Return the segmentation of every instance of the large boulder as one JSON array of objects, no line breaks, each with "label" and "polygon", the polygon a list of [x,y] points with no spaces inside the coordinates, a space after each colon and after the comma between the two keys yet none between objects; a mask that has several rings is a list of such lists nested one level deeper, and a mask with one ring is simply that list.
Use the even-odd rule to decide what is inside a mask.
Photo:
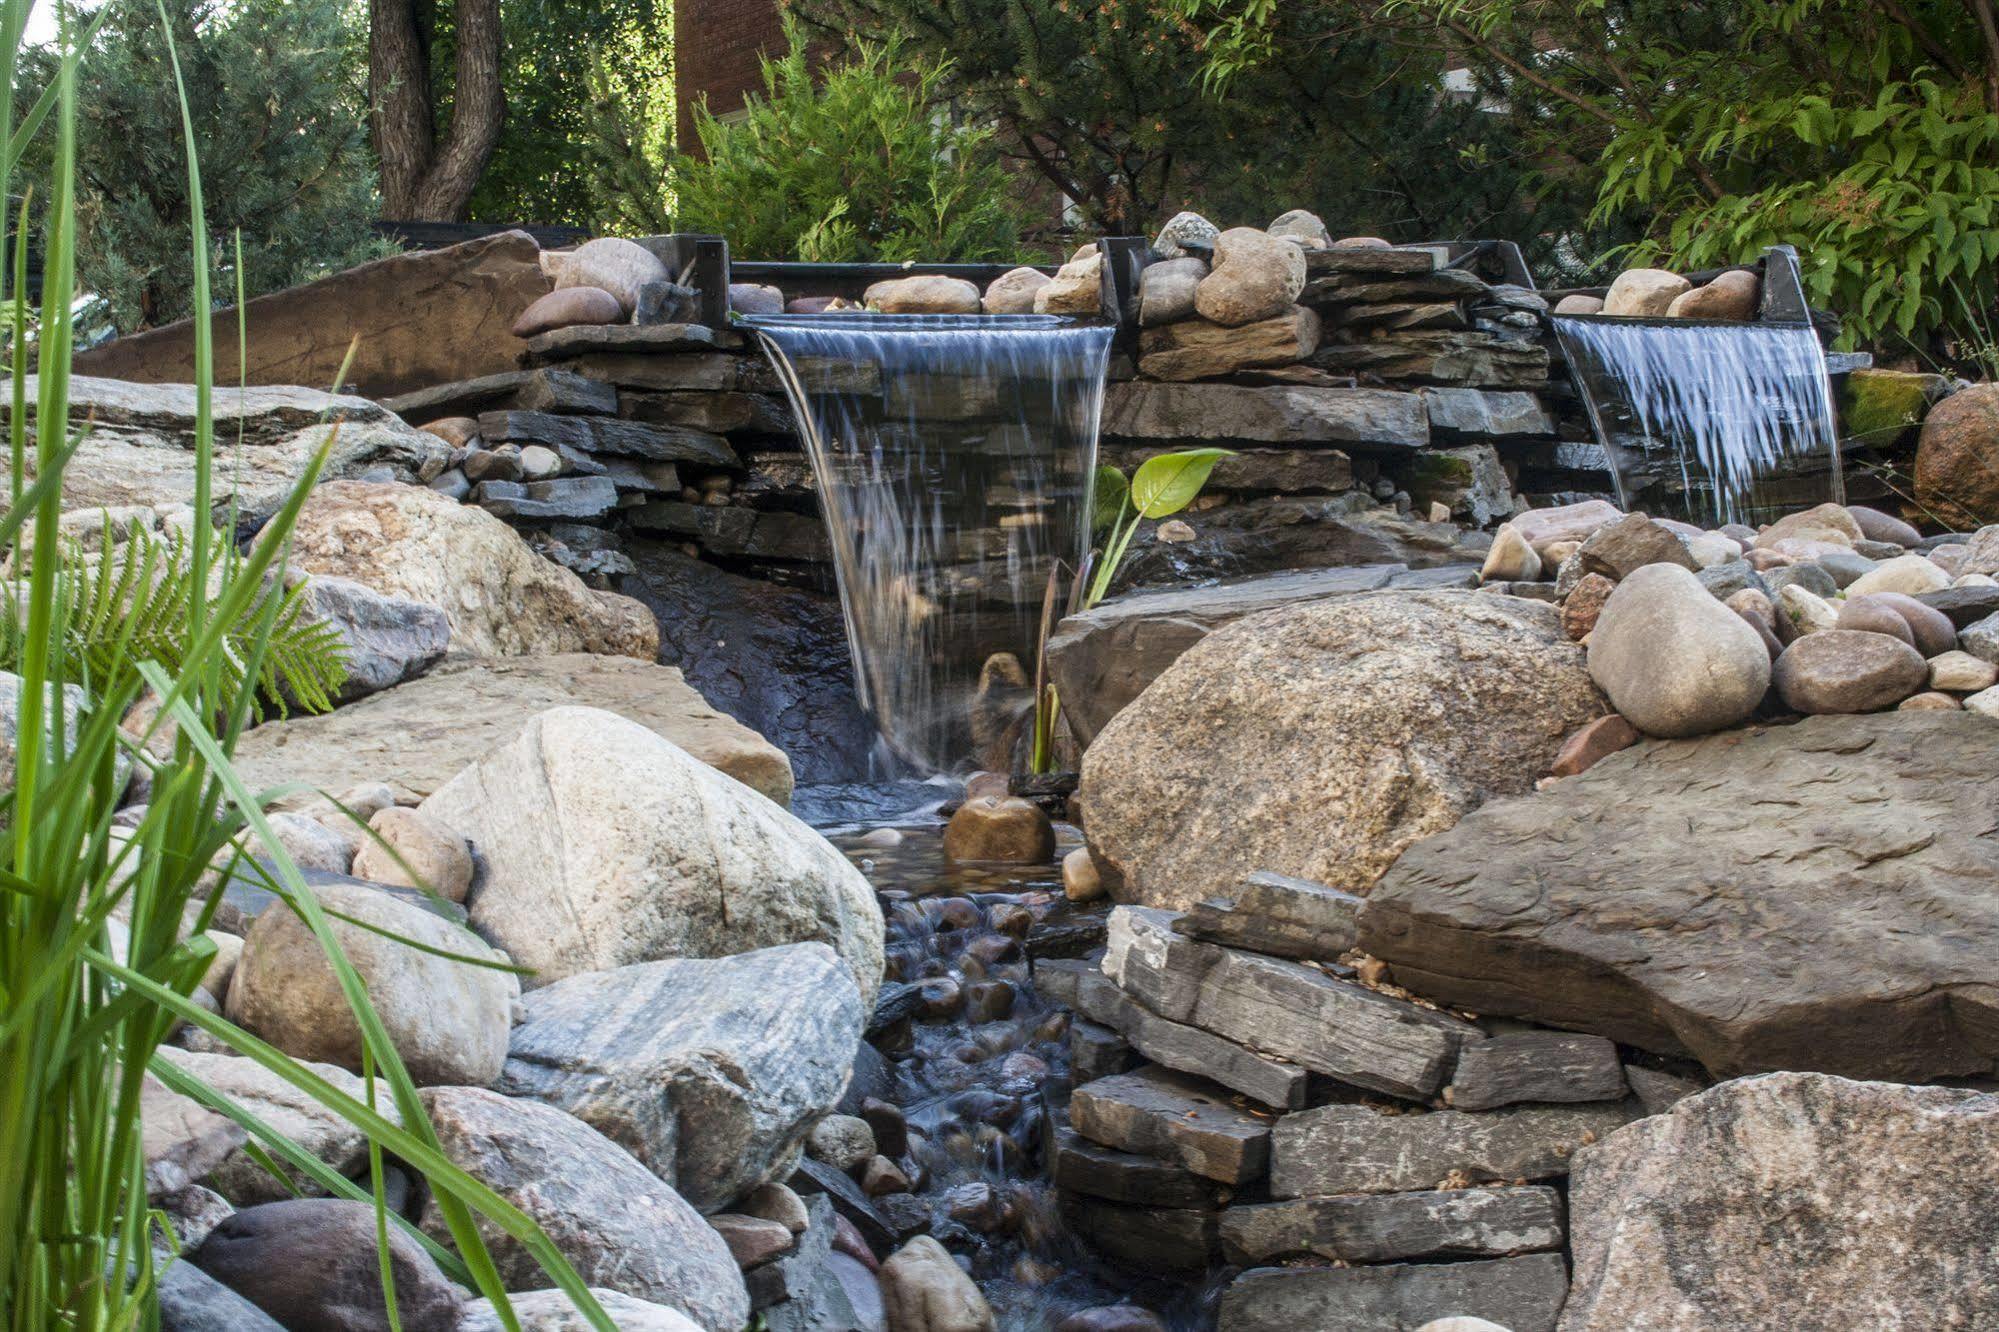
[{"label": "large boulder", "polygon": [[[505,1058],[517,980],[499,956],[463,927],[412,902],[362,884],[332,882],[313,888],[342,952],[367,986],[369,999],[413,1079],[420,1084],[458,1083],[483,1085],[497,1079]],[[362,1069],[363,1035],[318,939],[292,909],[279,907],[264,910],[250,930],[228,988],[227,1013],[230,1019],[296,1058],[332,1063],[356,1072]]]},{"label": "large boulder", "polygon": [[649,612],[629,598],[591,590],[573,573],[541,557],[508,525],[476,506],[463,505],[428,487],[348,481],[319,486],[299,516],[292,553],[293,568],[352,579],[383,593],[437,606],[449,617],[453,650],[480,656],[525,655],[585,651],[653,659],[658,652],[658,629]]},{"label": "large boulder", "polygon": [[1999,384],[1976,384],[1951,395],[1930,409],[1922,424],[1914,469],[1914,488],[1917,501],[1943,521],[1966,531],[1999,520]]},{"label": "large boulder", "polygon": [[1085,754],[1080,792],[1092,854],[1122,877],[1121,900],[1177,908],[1188,907],[1251,870],[1267,869],[1364,892],[1412,841],[1446,829],[1490,795],[1523,792],[1546,772],[1566,735],[1606,710],[1553,606],[1467,592],[1373,593],[1261,614],[1229,624],[1190,649],[1105,727]]},{"label": "large boulder", "polygon": [[872,887],[843,855],[811,828],[638,723],[591,707],[558,707],[534,716],[516,738],[462,772],[428,798],[420,808],[474,841],[485,858],[488,873],[469,898],[471,924],[537,973],[528,984],[546,984],[570,975],[673,957],[721,957],[773,945],[817,940],[831,945],[853,971],[865,1001],[871,1004],[882,974],[884,925]]},{"label": "large boulder", "polygon": [[[512,1099],[476,1087],[431,1088],[422,1095],[445,1156],[534,1220],[585,1282],[680,1310],[708,1332],[740,1332],[751,1312],[743,1279],[721,1236],[681,1197],[617,1145],[585,1123],[538,1102]],[[526,1247],[481,1215],[477,1226],[509,1291],[545,1289],[549,1277]],[[450,1235],[433,1197],[426,1200],[420,1224],[427,1233],[448,1244]]]},{"label": "large boulder", "polygon": [[1708,733],[1745,720],[1761,702],[1771,683],[1771,661],[1763,639],[1749,623],[1711,595],[1694,574],[1676,564],[1656,563],[1637,568],[1611,591],[1590,635],[1587,668],[1617,710],[1640,730],[1654,735],[1678,737]]},{"label": "large boulder", "polygon": [[1449,832],[1412,847],[1378,885],[1361,914],[1361,947],[1391,963],[1397,980],[1422,994],[1485,1014],[1521,1016],[1663,1052],[1692,1053],[1719,1076],[1787,1068],[1910,1080],[1991,1072],[1999,1058],[1999,1003],[1989,959],[1999,955],[1999,849],[1986,834],[1998,789],[1986,726],[1951,711],[1812,718],[1793,726],[1627,748],[1539,795],[1491,802]]},{"label": "large boulder", "polygon": [[1469,587],[1474,573],[1465,565],[1413,571],[1401,563],[1280,572],[1223,584],[1121,595],[1060,621],[1048,642],[1049,669],[1063,704],[1063,719],[1084,746],[1183,653],[1223,625],[1262,611],[1388,589]]},{"label": "large boulder", "polygon": [[[622,657],[567,652],[548,656],[448,660],[430,674],[325,714],[272,721],[246,732],[237,746],[236,767],[254,790],[292,783],[337,794],[365,782],[387,782],[399,800],[412,803],[428,796],[471,764],[517,735],[525,718],[560,705],[608,709],[650,729],[708,765],[781,804],[787,803],[794,783],[787,755],[747,727],[719,712],[685,682],[679,669]],[[316,798],[308,791],[285,796],[280,803],[289,807],[313,804]]]},{"label": "large boulder", "polygon": [[[550,289],[538,263],[540,248],[530,234],[513,230],[438,249],[400,253],[311,282],[254,298],[242,306],[249,365],[238,367],[238,310],[224,307],[212,316],[216,384],[324,385],[343,377],[361,393],[382,397],[514,370],[521,346],[510,330],[515,318]],[[75,368],[85,374],[157,384],[185,383],[194,377],[193,321],[183,320],[78,353]]]},{"label": "large boulder", "polygon": [[1818,1074],[1782,1073],[1726,1082],[1579,1150],[1569,1192],[1575,1271],[1561,1332],[1691,1332],[1750,1327],[1977,1328],[1999,1325],[1999,1257],[1994,1254],[1991,1199],[1999,1188],[1999,1096],[1966,1090],[1850,1081]]},{"label": "large boulder", "polygon": [[846,1085],[867,1017],[851,973],[826,945],[814,943],[760,950],[725,959],[652,962],[571,977],[528,993],[523,1023],[514,1031],[501,1091],[547,1102],[599,1128],[704,1212],[720,1209],[788,1169],[813,1122],[833,1109]]},{"label": "large boulder", "polygon": [[1252,228],[1236,227],[1222,232],[1214,239],[1212,268],[1196,289],[1196,309],[1203,318],[1220,325],[1237,327],[1275,318],[1290,309],[1304,290],[1306,267],[1303,251],[1299,245]]},{"label": "large boulder", "polygon": [[[228,462],[215,468],[213,498],[217,518],[233,498],[243,524],[256,526],[278,509],[296,485],[308,462],[332,436],[333,446],[322,477],[343,479],[377,468],[390,468],[402,481],[428,481],[446,468],[451,450],[439,437],[411,427],[373,401],[294,386],[215,390],[214,415],[218,437],[229,440]],[[196,392],[192,383],[142,384],[77,375],[68,380],[71,421],[78,427],[90,424],[63,472],[64,508],[143,506],[157,509],[191,505],[195,497]],[[31,403],[38,388],[32,375],[26,387]],[[10,409],[0,402],[0,422]]]}]

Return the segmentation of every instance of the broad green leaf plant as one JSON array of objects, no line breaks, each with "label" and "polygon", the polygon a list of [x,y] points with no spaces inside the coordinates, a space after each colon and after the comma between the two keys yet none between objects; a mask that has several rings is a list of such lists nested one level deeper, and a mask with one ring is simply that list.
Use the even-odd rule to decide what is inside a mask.
[{"label": "broad green leaf plant", "polygon": [[[1204,448],[1158,454],[1142,462],[1128,477],[1115,466],[1099,466],[1093,474],[1089,512],[1092,534],[1103,542],[1091,552],[1072,589],[1068,613],[1093,608],[1107,596],[1142,521],[1160,521],[1186,509],[1200,494],[1218,462],[1234,454],[1228,449]],[[1055,622],[1057,580],[1051,575],[1043,612],[1036,658],[1036,704],[1031,759],[1033,772],[1050,772],[1054,762],[1054,734],[1060,714],[1059,693],[1047,677],[1047,644]]]},{"label": "broad green leaf plant", "polygon": [[[16,715],[11,780],[0,791],[0,1331],[108,1332],[158,1327],[159,1276],[179,1256],[156,1249],[146,1187],[143,1094],[150,1075],[242,1122],[267,1159],[289,1165],[319,1191],[373,1202],[385,1289],[389,1230],[400,1229],[431,1250],[446,1273],[491,1299],[505,1328],[520,1328],[478,1222],[521,1243],[596,1330],[616,1332],[581,1280],[531,1219],[447,1159],[404,1065],[320,907],[274,833],[264,809],[280,793],[249,790],[230,761],[283,641],[283,569],[291,534],[332,442],[308,462],[294,490],[240,558],[208,522],[193,525],[184,554],[191,586],[215,591],[175,601],[182,621],[167,638],[143,636],[130,620],[107,641],[78,642],[64,627],[61,560],[20,558],[23,544],[45,553],[59,548],[63,471],[88,432],[71,422],[68,388],[75,327],[77,65],[90,57],[91,35],[59,8],[55,77],[21,122],[0,102],[0,188],[9,184],[30,137],[52,135],[40,212],[45,222],[40,310],[28,310],[24,228],[1,294],[13,334],[7,423],[12,500],[0,518],[0,546],[11,548],[12,606],[22,622],[12,665]],[[218,861],[272,889],[318,939],[362,1030],[366,1095],[355,1098],[191,998],[216,950],[208,934],[222,891],[207,876]],[[336,1176],[302,1147],[155,1054],[177,1023],[189,1022],[359,1127],[371,1144],[371,1171],[361,1183]],[[217,468],[210,321],[195,321],[195,514],[214,513]],[[426,1177],[451,1237],[448,1247],[421,1235],[384,1203],[381,1162],[386,1151]],[[200,176],[189,147],[193,309],[212,308]],[[0,0],[0,71],[12,86],[33,0]],[[143,768],[152,788],[134,828],[114,827],[132,770]],[[128,735],[120,724],[143,689],[158,697],[151,721]],[[24,350],[32,326],[39,366],[31,378]]]}]

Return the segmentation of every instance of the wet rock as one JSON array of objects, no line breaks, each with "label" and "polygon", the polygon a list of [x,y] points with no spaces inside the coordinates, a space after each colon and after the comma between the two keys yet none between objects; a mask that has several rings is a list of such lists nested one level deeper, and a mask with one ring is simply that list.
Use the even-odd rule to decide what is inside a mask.
[{"label": "wet rock", "polygon": [[1219,1332],[1293,1332],[1306,1327],[1318,1332],[1377,1332],[1384,1328],[1417,1327],[1438,1317],[1470,1315],[1489,1318],[1512,1332],[1554,1332],[1567,1288],[1567,1268],[1560,1254],[1537,1254],[1493,1260],[1442,1264],[1300,1269],[1260,1268],[1241,1275],[1222,1296]]},{"label": "wet rock", "polygon": [[1643,738],[1642,733],[1620,714],[1613,713],[1587,724],[1572,735],[1564,743],[1550,767],[1550,775],[1557,777],[1575,776],[1610,755],[1636,744]]},{"label": "wet rock", "polygon": [[1199,258],[1185,257],[1160,261],[1147,266],[1140,276],[1140,324],[1146,328],[1153,328],[1190,318],[1195,314],[1195,295],[1199,283],[1209,272],[1207,261]]},{"label": "wet rock", "polygon": [[1578,552],[1585,573],[1599,573],[1616,580],[1623,580],[1638,569],[1653,564],[1666,563],[1690,570],[1698,567],[1684,537],[1666,526],[1642,514],[1630,514],[1598,530],[1583,542]]},{"label": "wet rock", "polygon": [[1774,1309],[1808,1309],[1823,1326],[1982,1326],[1999,1317],[1999,1282],[1982,1239],[1990,1218],[1983,1204],[1999,1154],[1999,1097],[1965,1090],[1855,1082],[1816,1074],[1779,1073],[1722,1084],[1579,1153],[1571,1186],[1576,1273],[1563,1327],[1589,1332],[1642,1326],[1685,1331],[1765,1324]]},{"label": "wet rock", "polygon": [[1681,293],[1672,300],[1665,312],[1668,317],[1709,320],[1751,321],[1757,316],[1761,285],[1756,273],[1744,270],[1731,270],[1721,274],[1706,284]]},{"label": "wet rock", "polygon": [[1669,564],[1653,564],[1631,573],[1610,595],[1593,632],[1588,653],[1588,671],[1619,713],[1644,733],[1667,736],[1697,735],[1736,724],[1750,715],[1768,690],[1772,667],[1763,641],[1737,616],[1713,598],[1689,570]]},{"label": "wet rock", "polygon": [[1951,577],[1924,556],[1911,554],[1884,561],[1849,585],[1847,589],[1849,597],[1881,592],[1893,592],[1911,596],[1940,591],[1950,586]]},{"label": "wet rock", "polygon": [[1185,908],[1252,870],[1266,869],[1348,889],[1365,888],[1410,842],[1449,825],[1466,809],[1493,794],[1526,789],[1544,771],[1567,734],[1605,709],[1553,607],[1474,593],[1408,592],[1348,597],[1250,617],[1220,629],[1189,650],[1103,730],[1085,753],[1079,794],[1093,857],[1120,872],[1120,900]]},{"label": "wet rock", "polygon": [[1929,673],[1922,657],[1907,643],[1885,635],[1836,628],[1799,638],[1778,658],[1771,673],[1777,690],[1787,707],[1809,714],[1872,712],[1891,707],[1924,687]]},{"label": "wet rock", "polygon": [[540,557],[512,528],[479,508],[460,504],[425,487],[358,481],[333,481],[317,487],[299,517],[293,540],[293,568],[350,578],[386,595],[440,608],[450,622],[450,646],[461,652],[494,656],[586,651],[653,659],[659,649],[658,629],[651,616],[630,599],[590,590],[572,573]]},{"label": "wet rock", "polygon": [[[637,1299],[606,1288],[592,1287],[591,1294],[621,1332],[700,1332],[700,1326],[673,1308]],[[550,1289],[509,1294],[509,1301],[522,1332],[592,1332],[592,1325],[576,1310],[565,1292]],[[489,1300],[468,1300],[454,1332],[504,1332],[505,1325]]]},{"label": "wet rock", "polygon": [[[1669,1054],[1691,1053],[1719,1075],[1795,1067],[1907,1081],[1989,1071],[1999,1057],[1999,1037],[1981,958],[1999,945],[1999,864],[1980,838],[1993,796],[1989,732],[1951,713],[1897,712],[1871,716],[1810,718],[1796,725],[1641,748],[1562,783],[1561,793],[1489,803],[1450,832],[1413,847],[1375,889],[1361,913],[1361,945],[1417,992],[1482,1013],[1525,1017]],[[1773,792],[1783,792],[1787,811],[1779,820],[1749,814]],[[1603,894],[1605,865],[1616,864],[1620,892]]]},{"label": "wet rock", "polygon": [[716,1209],[777,1176],[793,1157],[809,1130],[836,1103],[854,1061],[865,1015],[850,973],[826,945],[802,943],[714,960],[669,960],[580,975],[527,993],[524,1019],[514,1033],[500,1087],[511,1095],[534,1096],[601,1129],[699,1208]]},{"label": "wet rock", "polygon": [[1069,1196],[1062,1199],[1062,1216],[1069,1230],[1094,1249],[1127,1268],[1149,1273],[1177,1273],[1193,1276],[1212,1268],[1218,1258],[1217,1219],[1215,1212],[1131,1208],[1085,1196]]},{"label": "wet rock", "polygon": [[806,1149],[814,1159],[825,1163],[839,1170],[851,1172],[866,1164],[876,1153],[876,1141],[869,1123],[857,1117],[836,1114],[826,1116],[813,1125],[806,1138]]},{"label": "wet rock", "polygon": [[1522,1187],[1316,1197],[1231,1207],[1221,1215],[1220,1234],[1227,1261],[1247,1267],[1307,1255],[1345,1263],[1379,1263],[1426,1259],[1489,1258],[1560,1248],[1564,1235],[1561,1200],[1553,1187]]},{"label": "wet rock", "polygon": [[890,1195],[907,1194],[912,1191],[911,1179],[897,1164],[878,1154],[870,1158],[859,1172],[859,1181],[863,1190],[869,1197],[878,1199]]},{"label": "wet rock", "polygon": [[864,304],[870,309],[890,314],[961,315],[981,313],[981,292],[975,285],[962,279],[938,275],[918,275],[873,283],[864,294]]},{"label": "wet rock", "polygon": [[1056,1130],[1052,1175],[1055,1185],[1066,1194],[1079,1193],[1133,1206],[1177,1210],[1216,1210],[1224,1194],[1218,1185],[1171,1160],[1104,1147],[1065,1127]]},{"label": "wet rock", "polygon": [[966,987],[965,1013],[968,1020],[975,1023],[1002,1021],[1013,1012],[1016,995],[1015,987],[1009,982],[1001,980],[978,981]]},{"label": "wet rock", "polygon": [[[366,985],[372,1005],[416,1083],[484,1085],[496,1079],[506,1055],[511,1006],[519,984],[510,971],[450,959],[441,952],[503,965],[506,959],[467,930],[416,905],[360,884],[327,883],[314,889],[337,942]],[[319,941],[290,907],[265,910],[251,927],[228,991],[228,1018],[296,1058],[332,1063],[355,1072],[361,1071],[362,1033]]]},{"label": "wet rock", "polygon": [[535,301],[525,309],[512,325],[514,336],[525,338],[560,328],[583,324],[606,324],[620,322],[629,314],[616,297],[600,287],[576,286],[553,291]]},{"label": "wet rock", "polygon": [[[247,1208],[222,1221],[189,1257],[193,1265],[256,1305],[291,1332],[388,1332],[389,1324],[378,1256],[375,1209],[368,1203],[330,1199],[294,1199]],[[424,1248],[393,1225],[389,1231],[389,1253],[401,1326],[408,1332],[453,1332],[462,1298]]]},{"label": "wet rock", "polygon": [[1156,1315],[1145,1309],[1131,1305],[1115,1305],[1083,1310],[1066,1317],[1055,1326],[1055,1332],[1167,1332],[1166,1324]]},{"label": "wet rock", "polygon": [[1534,1031],[1498,1035],[1465,1045],[1443,1098],[1454,1109],[1477,1111],[1526,1102],[1567,1103],[1622,1100],[1628,1090],[1615,1045],[1602,1037],[1579,1034]]},{"label": "wet rock", "polygon": [[1032,267],[1016,267],[996,278],[986,287],[981,304],[986,314],[1033,314],[1035,294],[1050,281],[1049,276]]},{"label": "wet rock", "polygon": [[473,876],[473,860],[464,839],[434,818],[407,807],[392,806],[376,813],[367,823],[374,836],[363,841],[354,858],[353,872],[357,877],[392,885],[424,888],[454,902],[464,902]]},{"label": "wet rock", "polygon": [[1914,497],[1923,508],[1966,530],[1999,520],[1999,438],[1999,385],[1977,383],[1950,395],[1930,409],[1922,425],[1914,468]]},{"label": "wet rock", "polygon": [[1252,228],[1236,227],[1219,233],[1214,240],[1211,272],[1197,286],[1196,307],[1201,316],[1217,324],[1236,327],[1276,317],[1294,305],[1303,290],[1306,273],[1302,248]]},{"label": "wet rock", "polygon": [[925,1235],[911,1240],[881,1265],[880,1282],[888,1332],[994,1332],[994,1314],[977,1287],[940,1243]]},{"label": "wet rock", "polygon": [[1477,1113],[1450,1110],[1394,1115],[1369,1106],[1334,1104],[1281,1117],[1272,1131],[1270,1184],[1274,1198],[1434,1190],[1454,1178],[1479,1183],[1548,1179],[1566,1175],[1572,1152],[1628,1123],[1639,1112],[1634,1102],[1609,1101],[1568,1105],[1519,1104]]},{"label": "wet rock", "polygon": [[517,737],[432,793],[421,809],[478,843],[488,871],[469,901],[472,925],[536,972],[535,984],[661,956],[710,956],[808,940],[829,942],[853,971],[865,1003],[871,1003],[881,976],[883,925],[872,887],[850,862],[815,832],[774,804],[714,771],[644,726],[595,708],[557,707],[534,717]]},{"label": "wet rock", "polygon": [[1076,1088],[1069,1109],[1076,1132],[1104,1146],[1169,1160],[1204,1178],[1238,1186],[1262,1175],[1269,1159],[1270,1121],[1234,1107],[1222,1089],[1207,1081],[1156,1067],[1147,1067]]},{"label": "wet rock", "polygon": [[1022,798],[986,796],[966,801],[952,816],[944,832],[943,845],[946,856],[953,860],[1034,863],[1053,860],[1056,842],[1051,821],[1036,805]]},{"label": "wet rock", "polygon": [[[749,1315],[749,1303],[737,1265],[723,1239],[688,1203],[616,1144],[586,1124],[549,1106],[473,1088],[432,1088],[423,1095],[445,1155],[534,1220],[587,1283],[614,1281],[629,1295],[679,1309],[709,1332],[739,1332]],[[476,1222],[505,1283],[533,1290],[547,1278],[528,1249],[482,1216]],[[448,1243],[448,1231],[433,1199],[426,1202],[421,1224],[427,1233]]]},{"label": "wet rock", "polygon": [[1676,298],[1691,289],[1691,283],[1685,278],[1665,270],[1646,268],[1632,268],[1619,273],[1606,292],[1602,314],[1612,316],[1665,316]]}]

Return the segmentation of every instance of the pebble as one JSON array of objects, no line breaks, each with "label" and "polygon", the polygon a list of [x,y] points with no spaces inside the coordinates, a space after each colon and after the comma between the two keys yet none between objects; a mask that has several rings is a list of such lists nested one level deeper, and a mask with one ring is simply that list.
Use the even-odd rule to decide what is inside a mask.
[{"label": "pebble", "polygon": [[1561,615],[1564,631],[1572,641],[1580,641],[1587,637],[1594,628],[1605,604],[1616,586],[1615,581],[1603,574],[1589,573],[1581,579],[1563,602]]},{"label": "pebble", "polygon": [[795,1243],[794,1232],[778,1221],[737,1213],[720,1213],[708,1217],[709,1225],[720,1234],[738,1266],[747,1269],[761,1264],[791,1249]]},{"label": "pebble", "polygon": [[920,982],[917,1013],[920,1017],[935,1021],[946,1020],[956,1015],[963,1003],[963,991],[958,982],[948,977],[935,977]]},{"label": "pebble", "polygon": [[1072,902],[1082,903],[1092,901],[1103,896],[1105,891],[1101,878],[1087,847],[1079,847],[1066,854],[1062,863],[1064,895]]},{"label": "pebble", "polygon": [[1741,722],[1753,712],[1769,688],[1771,664],[1764,642],[1742,618],[1713,598],[1686,567],[1668,563],[1641,566],[1622,581],[1608,599],[1592,633],[1587,655],[1588,672],[1616,710],[1638,729],[1655,736],[1684,737],[1705,734]]},{"label": "pebble", "polygon": [[1818,562],[1796,564],[1766,571],[1763,577],[1764,584],[1774,593],[1788,586],[1798,586],[1823,599],[1830,599],[1836,596],[1840,589],[1838,582]]},{"label": "pebble", "polygon": [[907,1174],[894,1162],[883,1156],[875,1155],[865,1163],[861,1171],[859,1181],[864,1192],[871,1197],[881,1197],[893,1194],[903,1194],[911,1191],[911,1182]]},{"label": "pebble", "polygon": [[1891,543],[1905,547],[1913,547],[1922,539],[1917,529],[1901,519],[1876,509],[1849,504],[1846,509],[1866,539]]},{"label": "pebble", "polygon": [[1889,607],[1901,615],[1911,630],[1915,647],[1927,658],[1952,650],[1957,644],[1956,628],[1947,615],[1913,597],[1900,593],[1882,592],[1867,595],[1867,600]]},{"label": "pebble", "polygon": [[1836,628],[1837,612],[1826,600],[1800,586],[1789,585],[1777,589],[1777,601],[1780,611],[1777,633],[1781,641],[1792,642],[1804,636]]},{"label": "pebble", "polygon": [[1962,700],[1962,706],[1965,710],[1975,712],[1988,717],[1999,718],[1999,687],[1993,687],[1969,696]]},{"label": "pebble", "polygon": [[1015,987],[1006,980],[987,980],[973,983],[965,988],[965,1008],[968,1019],[976,1024],[1003,1020],[1012,1013],[1016,997]]},{"label": "pebble", "polygon": [[1055,837],[1051,820],[1038,806],[1017,797],[982,796],[968,799],[951,817],[944,833],[943,846],[946,856],[953,860],[1016,863],[1044,862],[1054,859]]},{"label": "pebble", "polygon": [[871,1128],[865,1120],[854,1116],[834,1114],[822,1118],[809,1132],[806,1142],[807,1153],[814,1159],[841,1171],[851,1171],[865,1163],[877,1153],[877,1147]]},{"label": "pebble", "polygon": [[1933,657],[1929,662],[1929,686],[1933,690],[1961,693],[1975,693],[1999,684],[1999,666],[1960,650],[1952,650]]},{"label": "pebble", "polygon": [[1875,592],[1892,592],[1914,595],[1942,590],[1950,585],[1950,576],[1941,568],[1922,555],[1902,555],[1884,562],[1847,586],[1849,595],[1863,595]]},{"label": "pebble", "polygon": [[1787,647],[1774,666],[1773,679],[1784,704],[1796,711],[1809,714],[1863,713],[1890,708],[1927,686],[1928,666],[1912,646],[1882,634],[1832,629],[1804,636]]},{"label": "pebble", "polygon": [[1897,705],[1897,711],[1954,710],[1961,710],[1963,705],[1955,695],[1933,691],[1916,694]]},{"label": "pebble", "polygon": [[803,1233],[809,1226],[809,1213],[801,1197],[787,1185],[773,1180],[746,1194],[737,1207],[743,1214],[781,1223],[793,1234]]},{"label": "pebble", "polygon": [[1846,588],[1859,578],[1878,567],[1878,562],[1851,551],[1833,551],[1821,556],[1816,564],[1827,573],[1838,588]]}]

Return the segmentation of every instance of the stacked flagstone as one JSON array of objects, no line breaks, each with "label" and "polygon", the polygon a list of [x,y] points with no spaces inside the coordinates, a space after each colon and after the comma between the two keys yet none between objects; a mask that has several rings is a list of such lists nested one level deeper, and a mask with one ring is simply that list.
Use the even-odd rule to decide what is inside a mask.
[{"label": "stacked flagstone", "polygon": [[1613,1041],[1441,1010],[1383,982],[1379,963],[1354,952],[1356,897],[1316,883],[1258,871],[1228,892],[1183,912],[1117,907],[1102,962],[1041,962],[1035,972],[1040,991],[1072,1006],[1072,1094],[1065,1123],[1057,1122],[1054,1173],[1070,1224],[1110,1255],[1142,1268],[1196,1270],[1220,1263],[1243,1269],[1222,1299],[1220,1332],[1309,1327],[1325,1332],[1411,1325],[1454,1314],[1482,1317],[1518,1332],[1553,1329],[1568,1286],[1562,1189],[1572,1152],[1698,1088],[1697,1081],[1624,1061]]}]

